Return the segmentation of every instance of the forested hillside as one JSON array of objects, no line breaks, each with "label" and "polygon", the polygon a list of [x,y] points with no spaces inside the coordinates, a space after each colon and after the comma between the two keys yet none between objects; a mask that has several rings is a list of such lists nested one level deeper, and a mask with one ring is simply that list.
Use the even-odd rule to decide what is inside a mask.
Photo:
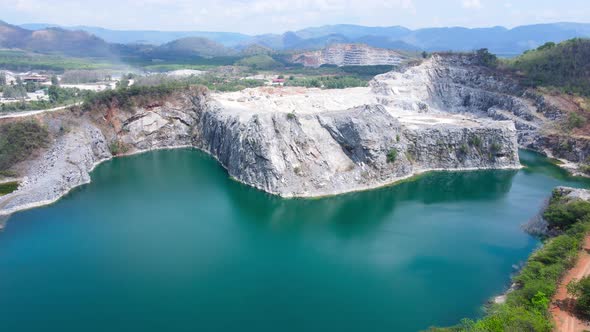
[{"label": "forested hillside", "polygon": [[524,54],[514,59],[507,62],[509,67],[519,72],[523,78],[524,83],[531,86],[553,87],[567,93],[574,93],[586,96],[590,96],[590,39],[572,39],[558,44],[552,43],[547,43],[537,49],[525,52]]}]

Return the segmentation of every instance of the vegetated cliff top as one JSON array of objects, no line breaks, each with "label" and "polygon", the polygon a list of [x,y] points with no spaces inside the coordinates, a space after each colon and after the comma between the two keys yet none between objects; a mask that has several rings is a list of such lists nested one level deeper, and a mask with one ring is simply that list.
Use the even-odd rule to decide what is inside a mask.
[{"label": "vegetated cliff top", "polygon": [[567,93],[574,93],[586,96],[590,96],[590,39],[578,39],[569,40],[558,44],[550,42],[534,50],[528,51],[522,55],[514,59],[507,61],[508,66],[513,69],[519,71],[523,78],[523,83],[530,86],[534,86],[553,87]]},{"label": "vegetated cliff top", "polygon": [[543,45],[536,49],[528,51],[518,57],[500,62],[498,67],[511,72],[517,78],[523,88],[535,88],[535,92],[543,96],[543,103],[558,110],[565,115],[559,122],[555,123],[553,130],[555,134],[569,136],[573,135],[586,137],[590,135],[590,118],[589,114],[590,108],[590,39],[582,39],[576,38],[557,44],[550,42]]},{"label": "vegetated cliff top", "polygon": [[22,120],[12,122],[0,123],[0,157],[0,178],[13,166],[17,163],[27,159],[39,149],[46,147],[49,143],[49,134],[46,128],[34,120]]}]

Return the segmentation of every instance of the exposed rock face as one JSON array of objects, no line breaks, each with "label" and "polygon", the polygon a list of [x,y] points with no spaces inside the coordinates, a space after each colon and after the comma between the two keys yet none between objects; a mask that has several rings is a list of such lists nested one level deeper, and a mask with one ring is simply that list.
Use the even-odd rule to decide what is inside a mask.
[{"label": "exposed rock face", "polygon": [[458,55],[440,56],[436,55],[421,65],[399,72],[390,72],[379,76],[371,82],[372,91],[381,96],[378,102],[391,108],[426,114],[442,112],[449,113],[468,114],[481,118],[490,118],[496,120],[510,120],[514,122],[518,133],[519,146],[541,152],[551,157],[569,161],[564,166],[576,172],[577,167],[576,163],[583,163],[590,159],[590,141],[589,137],[567,134],[554,126],[565,118],[567,114],[546,100],[544,96],[532,90],[527,90],[521,87],[518,82],[500,72],[479,65],[476,57],[467,55]]},{"label": "exposed rock face", "polygon": [[495,120],[513,120],[518,131],[537,130],[543,123],[544,117],[532,103],[522,96],[525,92],[516,82],[501,76],[496,72],[487,68],[477,65],[476,58],[469,56],[449,56],[443,57],[435,55],[433,58],[419,66],[413,67],[403,72],[390,72],[379,76],[371,82],[372,90],[383,96],[381,103],[405,110],[424,113],[433,112],[441,112],[471,114],[478,117],[489,117]]},{"label": "exposed rock face", "polygon": [[[194,138],[195,146],[209,152],[219,160],[234,178],[268,192],[287,197],[304,197],[329,195],[381,186],[426,170],[445,169],[512,168],[519,166],[517,151],[516,130],[511,122],[464,122],[440,126],[424,123],[413,125],[403,124],[380,105],[358,107],[347,110],[290,116],[286,113],[265,113],[252,115],[248,120],[218,110],[203,113]],[[392,150],[396,160],[387,160]],[[477,147],[473,144],[478,138],[483,140]]]},{"label": "exposed rock face", "polygon": [[87,124],[82,124],[73,131],[57,139],[48,151],[40,158],[32,162],[19,190],[11,194],[0,197],[0,215],[10,214],[19,210],[52,203],[77,186],[90,182],[89,172],[93,169],[96,164],[111,157],[106,138],[98,128]]},{"label": "exposed rock face", "polygon": [[371,47],[363,44],[333,44],[321,50],[308,52],[297,54],[292,57],[292,62],[296,63],[300,63],[305,66],[316,67],[326,64],[341,66],[381,65],[399,65],[407,58],[396,51]]},{"label": "exposed rock face", "polygon": [[[228,171],[229,175],[242,182],[268,192],[286,197],[306,197],[328,195],[378,187],[429,170],[519,168],[517,130],[513,121],[499,121],[487,118],[491,109],[507,116],[496,119],[522,119],[535,126],[536,117],[527,120],[528,109],[498,88],[492,89],[493,83],[458,67],[454,69],[434,58],[420,66],[411,68],[402,73],[390,73],[377,77],[368,88],[333,90],[291,88],[277,89],[259,88],[230,93],[208,95],[194,90],[178,93],[166,102],[130,110],[108,109],[104,115],[97,111],[81,114],[69,133],[61,135],[51,149],[41,158],[31,161],[27,179],[15,193],[0,198],[0,215],[54,201],[70,189],[89,181],[89,172],[95,164],[112,156],[109,148],[116,142],[132,153],[161,148],[191,146],[210,152]],[[54,126],[59,127],[59,121],[70,121],[72,114],[65,112],[61,118],[51,120]]]},{"label": "exposed rock face", "polygon": [[527,146],[534,150],[540,151],[544,151],[552,157],[562,159],[576,163],[585,163],[590,157],[590,140],[586,137],[566,137],[559,135],[534,133],[536,134],[528,136]]},{"label": "exposed rock face", "polygon": [[563,199],[567,201],[575,201],[579,200],[586,201],[590,201],[590,190],[568,187],[561,186],[554,189],[554,194]]}]

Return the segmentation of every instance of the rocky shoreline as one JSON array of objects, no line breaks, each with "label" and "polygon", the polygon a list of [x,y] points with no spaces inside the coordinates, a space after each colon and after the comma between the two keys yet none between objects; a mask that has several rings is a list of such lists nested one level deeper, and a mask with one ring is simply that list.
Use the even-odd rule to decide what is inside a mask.
[{"label": "rocky shoreline", "polygon": [[[321,195],[311,195],[307,196],[303,195],[296,196],[282,195],[278,193],[271,193],[287,199],[292,198],[299,198],[303,199],[336,196],[342,194],[372,190],[390,186],[418,176],[432,172],[453,172],[472,171],[496,169],[497,170],[513,170],[521,168],[523,166],[506,166],[508,167],[492,168],[465,168],[447,169],[443,168],[431,169],[424,169],[411,174],[394,179],[388,182],[365,187],[359,187],[353,190],[338,192],[334,192]],[[91,183],[90,178],[73,185],[68,189],[63,191],[58,195],[52,198],[44,200],[40,200],[13,206],[9,208],[0,207],[0,218],[9,216],[14,213],[18,212],[50,205],[55,203],[68,194],[75,188]],[[104,162],[109,161],[115,158],[123,158],[135,155],[161,150],[170,150],[187,148],[198,149],[192,146],[180,146],[176,147],[167,147],[138,151],[105,159],[95,163],[88,171],[89,175],[95,168]],[[227,170],[221,163],[220,166]],[[1,221],[0,223],[0,231],[2,228]],[[232,178],[240,182],[237,178]],[[16,194],[13,198],[18,198]],[[254,187],[263,191],[263,189]],[[6,199],[5,203],[9,202]]]},{"label": "rocky shoreline", "polygon": [[96,165],[117,155],[140,153],[157,149],[192,147],[205,151],[218,160],[232,178],[266,192],[284,197],[321,197],[386,186],[428,171],[456,171],[486,169],[515,169],[520,167],[517,149],[534,140],[544,120],[538,109],[520,97],[515,96],[517,85],[477,65],[472,58],[457,56],[446,57],[435,56],[420,65],[377,76],[368,87],[339,90],[288,88],[255,88],[232,93],[210,94],[200,88],[178,91],[165,99],[130,109],[109,106],[87,112],[65,110],[35,117],[50,129],[56,139],[42,155],[27,161],[22,175],[24,179],[17,191],[0,198],[0,216],[54,202],[74,188],[90,181],[90,173]]},{"label": "rocky shoreline", "polygon": [[[123,158],[126,157],[158,150],[178,149],[183,148],[194,148],[191,146],[177,146],[179,147],[157,148],[129,153],[123,155],[113,156],[97,161],[87,170],[88,176],[81,177],[83,180],[70,183],[70,186],[61,188],[63,189],[52,197],[45,199],[33,200],[28,203],[15,204],[11,207],[7,208],[0,206],[0,231],[2,228],[2,217],[6,217],[17,212],[50,205],[55,203],[68,194],[75,188],[91,183],[90,173],[98,166],[103,163],[119,157]],[[12,198],[13,200],[17,200],[21,197],[27,197],[28,194],[21,192],[27,190],[27,185],[26,182],[22,185]],[[2,201],[0,196],[0,202],[8,206],[9,199],[3,200]],[[57,192],[54,190],[48,190],[48,192]],[[24,181],[27,181],[26,177]]]},{"label": "rocky shoreline", "polygon": [[[320,150],[324,144],[329,143],[324,140],[313,140],[312,152],[302,151],[296,153],[291,149],[293,163],[284,168],[284,159],[280,160],[279,167],[271,162],[274,156],[267,151],[282,151],[290,147],[272,147],[277,142],[286,142],[284,137],[261,138],[259,142],[266,142],[264,149],[257,149],[253,139],[245,134],[252,131],[246,128],[235,127],[235,131],[228,130],[236,118],[216,118],[216,126],[209,122],[205,132],[199,132],[196,125],[186,127],[180,132],[167,120],[146,132],[147,125],[136,126],[142,131],[124,130],[116,138],[131,149],[120,156],[142,153],[158,149],[169,149],[193,147],[205,151],[218,160],[221,166],[227,170],[229,175],[239,181],[264,191],[284,197],[315,197],[335,195],[355,191],[368,190],[392,184],[429,171],[461,171],[465,170],[515,168],[519,167],[515,134],[509,124],[501,124],[492,131],[487,125],[469,130],[451,127],[451,135],[456,136],[454,146],[451,139],[440,151],[430,152],[438,143],[435,137],[416,145],[410,138],[420,135],[416,128],[396,134],[390,133],[384,136],[371,137],[368,141],[377,147],[360,142],[354,143],[359,156],[346,156],[341,145],[334,140],[329,144],[335,148],[333,154]],[[19,211],[53,203],[76,187],[90,182],[90,173],[97,165],[114,157],[107,145],[115,138],[109,138],[88,119],[83,119],[82,123],[57,139],[47,151],[29,165],[26,176],[17,191],[0,198],[0,215],[8,215]],[[507,143],[500,157],[494,157],[492,162],[488,153],[482,153],[473,148],[472,152],[460,151],[461,145],[467,145],[470,137],[480,137],[478,130],[488,134],[491,140],[505,139]],[[386,161],[389,147],[398,147],[399,156],[395,162]],[[162,115],[170,112],[171,103],[156,110],[139,111]],[[299,121],[315,121],[319,124],[319,119],[310,115],[308,119]],[[453,130],[469,133],[473,135],[458,136]],[[318,125],[325,137],[330,137],[327,130]],[[193,113],[200,115],[190,119],[207,118],[200,113]],[[373,115],[369,117],[377,121],[383,120]],[[415,153],[414,160],[409,160],[410,153]],[[268,177],[274,177],[275,181],[264,181]],[[317,181],[323,175],[327,182]],[[298,137],[287,140],[292,143]],[[268,119],[277,118],[276,113]],[[286,121],[292,121],[280,114]],[[360,158],[356,163],[352,158]],[[384,115],[383,110],[376,110]],[[281,170],[280,177],[275,177]],[[126,122],[129,126],[134,122]],[[278,134],[274,129],[271,133]],[[377,123],[369,122],[373,126]]]}]

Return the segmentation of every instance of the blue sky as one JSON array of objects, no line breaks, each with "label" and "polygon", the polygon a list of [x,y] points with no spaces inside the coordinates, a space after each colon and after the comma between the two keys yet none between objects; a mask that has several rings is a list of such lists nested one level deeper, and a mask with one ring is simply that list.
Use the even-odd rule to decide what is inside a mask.
[{"label": "blue sky", "polygon": [[277,33],[312,26],[343,23],[376,26],[404,25],[411,28],[447,26],[479,27],[500,25],[510,27],[526,24],[565,21],[590,23],[590,0],[379,0],[228,0],[110,0],[90,1],[68,0],[0,0],[0,19],[14,24],[43,22],[64,25],[90,25],[120,29],[185,30],[230,31],[252,34]]}]

